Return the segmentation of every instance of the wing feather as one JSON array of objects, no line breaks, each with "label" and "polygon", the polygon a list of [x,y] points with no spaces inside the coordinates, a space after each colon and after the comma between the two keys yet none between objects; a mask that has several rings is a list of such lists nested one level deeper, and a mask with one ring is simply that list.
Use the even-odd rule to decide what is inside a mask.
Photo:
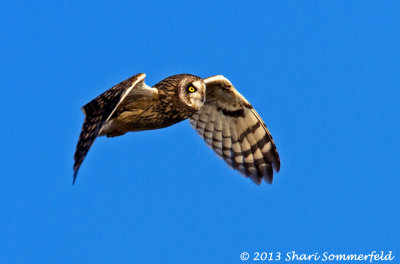
[{"label": "wing feather", "polygon": [[114,86],[81,108],[85,115],[85,118],[79,138],[74,156],[74,167],[73,165],[74,173],[73,182],[75,182],[79,168],[96,138],[101,132],[101,130],[105,124],[113,115],[118,108],[118,107],[125,99],[133,89],[139,85],[144,85],[145,74],[140,73]]},{"label": "wing feather", "polygon": [[220,114],[220,113],[215,111],[215,115],[214,128],[212,140],[212,147],[218,155],[218,156],[222,157],[222,124],[221,120],[222,118]]},{"label": "wing feather", "polygon": [[243,160],[243,156],[241,154],[241,147],[238,138],[238,134],[235,125],[231,119],[228,119],[229,125],[229,129],[231,134],[232,146],[231,153],[233,161],[233,167],[234,169],[238,169],[239,171],[244,172]]},{"label": "wing feather", "polygon": [[251,164],[254,169],[251,174],[251,178],[255,183],[260,184],[262,179],[263,171],[263,166],[264,160],[260,150],[258,148],[257,143],[252,132],[252,127],[256,126],[258,124],[250,124],[250,126],[246,120],[250,118],[239,118],[239,121],[242,131],[246,137],[247,141],[249,144],[249,148],[248,152],[250,153],[248,162],[251,163]]},{"label": "wing feather", "polygon": [[239,118],[238,122],[235,128],[236,128],[237,132],[240,136],[239,138],[239,142],[241,149],[241,154],[243,158],[244,174],[249,177],[255,182],[257,183],[257,181],[254,177],[255,167],[253,163],[253,158],[252,156],[250,143],[248,141],[245,133],[247,132],[243,130],[243,129],[240,123],[240,118]]},{"label": "wing feather", "polygon": [[232,135],[230,129],[230,120],[225,117],[224,115],[220,114],[222,123],[222,158],[227,162],[229,166],[234,167],[234,162],[232,152],[232,148],[233,144],[232,139]]},{"label": "wing feather", "polygon": [[246,176],[251,178],[255,183],[260,184],[263,178],[267,182],[271,183],[273,178],[273,169],[278,172],[280,168],[280,159],[273,140],[264,122],[252,106],[233,86],[228,79],[220,75],[204,79],[206,86],[206,101],[203,107],[190,118],[190,123],[216,153],[216,154],[224,159],[230,167],[237,170]]},{"label": "wing feather", "polygon": [[215,119],[216,119],[215,115],[215,111],[210,111],[209,115],[208,116],[208,120],[207,120],[204,132],[204,138],[208,146],[212,147],[213,138],[214,128]]}]

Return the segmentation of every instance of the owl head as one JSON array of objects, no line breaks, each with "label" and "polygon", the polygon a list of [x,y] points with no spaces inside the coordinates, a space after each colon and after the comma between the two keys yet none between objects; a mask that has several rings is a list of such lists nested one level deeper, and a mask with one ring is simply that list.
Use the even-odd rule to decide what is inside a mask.
[{"label": "owl head", "polygon": [[206,91],[206,87],[204,81],[199,77],[193,75],[187,74],[181,74],[177,75],[174,75],[167,78],[155,85],[159,90],[162,93],[168,94],[173,97],[178,97],[180,103],[182,103],[191,110],[196,111],[200,110],[203,105],[205,101]]},{"label": "owl head", "polygon": [[193,75],[189,75],[185,74],[181,79],[177,87],[178,89],[178,94],[181,101],[194,110],[198,111],[203,105],[205,101],[205,97],[206,87],[204,81],[199,77]]}]

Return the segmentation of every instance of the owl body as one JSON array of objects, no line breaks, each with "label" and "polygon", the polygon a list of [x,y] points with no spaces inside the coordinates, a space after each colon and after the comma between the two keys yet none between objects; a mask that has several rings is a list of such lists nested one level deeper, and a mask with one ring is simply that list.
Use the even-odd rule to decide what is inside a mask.
[{"label": "owl body", "polygon": [[182,98],[188,100],[187,95],[182,87],[185,88],[190,82],[199,81],[195,85],[204,90],[201,79],[197,76],[186,74],[181,74],[169,77],[156,84],[153,88],[143,86],[138,89],[133,89],[132,91],[121,104],[118,109],[110,119],[105,124],[100,132],[99,136],[105,135],[108,137],[113,137],[122,135],[128,132],[133,132],[158,129],[167,127],[182,121],[188,118],[196,112],[202,105],[204,100],[198,102],[194,105],[188,105]]},{"label": "owl body", "polygon": [[85,114],[85,119],[75,152],[74,182],[80,166],[97,136],[105,136],[110,137],[119,136],[131,131],[153,130],[170,126],[189,118],[191,125],[212,149],[232,168],[251,178],[255,183],[260,184],[262,179],[272,183],[273,169],[280,171],[280,159],[273,140],[264,122],[248,101],[235,89],[228,79],[220,75],[203,79],[194,75],[186,74],[173,75],[161,81],[152,87],[147,86],[144,82],[145,74],[137,74],[111,88],[81,108]]}]

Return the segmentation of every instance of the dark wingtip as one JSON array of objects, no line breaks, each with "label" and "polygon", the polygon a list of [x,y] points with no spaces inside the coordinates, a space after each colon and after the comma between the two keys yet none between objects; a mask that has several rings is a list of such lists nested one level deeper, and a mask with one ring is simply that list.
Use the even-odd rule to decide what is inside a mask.
[{"label": "dark wingtip", "polygon": [[74,173],[73,177],[73,181],[72,183],[74,186],[77,177],[78,171],[79,170],[75,170]]},{"label": "dark wingtip", "polygon": [[264,179],[266,183],[271,184],[273,183],[273,167],[274,165],[269,164],[266,166],[265,175],[263,176],[263,180]]}]

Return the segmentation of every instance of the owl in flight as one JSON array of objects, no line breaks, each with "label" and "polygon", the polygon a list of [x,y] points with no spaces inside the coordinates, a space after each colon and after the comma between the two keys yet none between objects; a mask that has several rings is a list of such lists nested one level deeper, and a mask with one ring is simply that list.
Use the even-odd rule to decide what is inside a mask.
[{"label": "owl in flight", "polygon": [[263,178],[267,183],[272,183],[274,168],[277,173],[280,168],[280,159],[273,140],[265,124],[252,106],[222,74],[204,79],[190,74],[182,74],[171,76],[161,81],[152,87],[147,86],[144,81],[146,74],[140,73],[114,86],[87,104],[82,108],[85,118],[76,148],[75,156],[73,182],[75,182],[79,168],[97,136],[116,137],[131,131],[151,130],[167,127],[189,118],[191,125],[212,149],[231,167],[246,176],[251,178],[253,182],[260,184]]}]

